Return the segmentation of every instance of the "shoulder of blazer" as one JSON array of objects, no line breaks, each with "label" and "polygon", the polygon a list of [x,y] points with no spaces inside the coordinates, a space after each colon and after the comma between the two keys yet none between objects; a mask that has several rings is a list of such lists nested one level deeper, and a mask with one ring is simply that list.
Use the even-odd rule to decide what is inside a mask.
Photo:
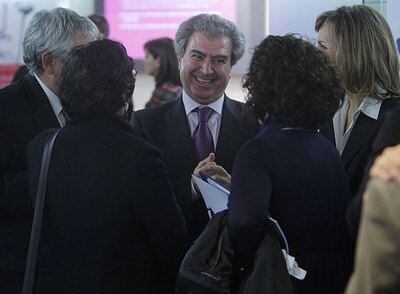
[{"label": "shoulder of blazer", "polygon": [[371,154],[371,147],[373,143],[376,139],[382,125],[384,121],[385,116],[388,112],[396,107],[396,105],[399,105],[400,101],[398,97],[393,97],[384,99],[381,106],[377,120],[372,119],[363,113],[360,113],[353,130],[350,135],[345,148],[341,156],[346,166],[347,162],[353,157],[349,155],[357,154],[360,148],[364,148],[366,150]]},{"label": "shoulder of blazer", "polygon": [[7,106],[11,108],[15,111],[18,111],[19,109],[28,107],[34,109],[47,102],[48,100],[43,90],[40,86],[35,77],[28,75],[23,78],[15,82],[0,90],[0,98],[2,103]]},{"label": "shoulder of blazer", "polygon": [[381,124],[380,124],[378,132],[374,141],[372,149],[375,157],[382,152],[385,147],[396,145],[400,143],[400,132],[398,131],[398,127],[400,124],[400,105],[391,105],[391,107],[382,111],[382,115],[380,119]]},{"label": "shoulder of blazer", "polygon": [[254,137],[256,133],[258,133],[260,125],[257,121],[257,119],[251,115],[251,114],[244,111],[244,103],[232,99],[226,96],[224,104],[223,113],[225,109],[226,110],[230,112],[229,113],[241,123],[242,128],[244,128],[246,133],[249,132],[251,137]]},{"label": "shoulder of blazer", "polygon": [[242,102],[238,101],[232,99],[227,96],[225,96],[224,107],[225,107],[233,114],[239,117],[242,115],[243,105],[244,105]]},{"label": "shoulder of blazer", "polygon": [[12,108],[15,104],[19,102],[20,99],[26,96],[26,90],[23,83],[22,79],[5,87],[1,89],[0,90],[0,100],[3,105]]},{"label": "shoulder of blazer", "polygon": [[134,112],[134,116],[142,122],[144,122],[147,124],[155,124],[160,121],[166,118],[167,116],[172,115],[176,112],[182,107],[183,110],[183,104],[181,99],[178,99],[173,101],[169,102],[156,106],[139,110]]},{"label": "shoulder of blazer", "polygon": [[387,112],[388,112],[395,108],[400,107],[400,97],[391,97],[383,100],[380,113],[379,114],[378,119],[383,119]]},{"label": "shoulder of blazer", "polygon": [[174,118],[177,114],[182,116],[181,120],[185,119],[185,114],[183,104],[181,98],[173,101],[157,106],[144,109],[136,111],[132,114],[131,124],[136,134],[141,137],[147,140],[149,135],[159,132],[161,128],[165,126],[171,118]]},{"label": "shoulder of blazer", "polygon": [[39,83],[34,76],[28,75],[26,76],[20,80],[22,80],[25,90],[25,91],[28,95],[30,102],[33,107],[35,107],[43,103],[49,102],[46,95]]}]

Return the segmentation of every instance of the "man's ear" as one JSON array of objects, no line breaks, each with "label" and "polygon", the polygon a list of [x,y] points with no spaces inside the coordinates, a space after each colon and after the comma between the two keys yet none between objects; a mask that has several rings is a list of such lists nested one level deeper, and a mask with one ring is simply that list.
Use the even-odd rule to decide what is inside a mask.
[{"label": "man's ear", "polygon": [[46,52],[42,54],[41,59],[44,72],[48,74],[52,74],[54,73],[55,61],[56,56],[49,52]]},{"label": "man's ear", "polygon": [[177,54],[178,64],[178,69],[182,68],[181,67],[182,59],[183,59],[183,55],[181,54]]}]

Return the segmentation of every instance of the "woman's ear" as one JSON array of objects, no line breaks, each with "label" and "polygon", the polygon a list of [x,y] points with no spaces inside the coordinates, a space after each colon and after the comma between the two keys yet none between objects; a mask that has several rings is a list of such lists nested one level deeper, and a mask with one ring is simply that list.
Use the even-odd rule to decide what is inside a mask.
[{"label": "woman's ear", "polygon": [[158,57],[154,59],[154,62],[156,65],[158,69],[161,65],[161,58],[159,55]]}]

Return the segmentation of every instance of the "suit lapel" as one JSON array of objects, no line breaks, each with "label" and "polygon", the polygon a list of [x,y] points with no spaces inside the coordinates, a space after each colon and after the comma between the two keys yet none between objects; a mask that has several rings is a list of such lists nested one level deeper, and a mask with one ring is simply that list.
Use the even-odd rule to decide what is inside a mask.
[{"label": "suit lapel", "polygon": [[350,135],[342,154],[341,157],[345,167],[348,165],[351,160],[359,151],[362,147],[366,138],[368,137],[368,133],[372,130],[375,123],[375,120],[367,116],[361,112]]},{"label": "suit lapel", "polygon": [[216,149],[216,160],[217,164],[221,165],[229,172],[231,172],[232,167],[235,157],[237,151],[243,143],[241,131],[241,125],[240,121],[241,113],[241,109],[238,109],[234,104],[232,100],[226,97],[224,103],[222,111],[222,117],[218,139]]},{"label": "suit lapel", "polygon": [[[195,147],[191,135],[186,116],[182,99],[178,99],[167,113],[163,122],[164,128],[160,127],[160,136],[164,136],[163,141],[168,151],[172,156],[171,160],[175,160],[179,158],[179,165],[183,165],[186,170],[192,171],[197,164],[195,152]],[[216,163],[224,167],[229,172],[231,172],[236,153],[244,142],[245,134],[241,122],[242,110],[240,104],[236,103],[227,97],[225,97],[222,113],[222,118],[216,148]]]},{"label": "suit lapel", "polygon": [[60,127],[59,123],[56,117],[49,101],[43,90],[39,84],[34,76],[29,75],[24,78],[24,85],[28,98],[30,104],[33,109],[32,117],[39,129],[56,128]]},{"label": "suit lapel", "polygon": [[183,103],[182,98],[180,98],[173,104],[165,117],[164,123],[165,127],[164,131],[159,132],[165,136],[163,141],[168,145],[169,153],[173,155],[172,158],[181,160],[180,164],[184,165],[188,169],[192,171],[197,164],[195,157],[195,150],[193,141],[191,135]]}]

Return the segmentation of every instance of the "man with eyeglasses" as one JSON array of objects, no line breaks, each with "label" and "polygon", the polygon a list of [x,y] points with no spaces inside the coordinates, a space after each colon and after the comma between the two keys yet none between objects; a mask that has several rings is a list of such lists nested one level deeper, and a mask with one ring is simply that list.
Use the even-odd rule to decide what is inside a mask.
[{"label": "man with eyeglasses", "polygon": [[65,56],[72,47],[85,44],[98,38],[99,33],[97,28],[87,17],[83,17],[70,10],[62,8],[56,8],[51,10],[41,10],[34,15],[28,26],[23,39],[23,59],[29,70],[29,74],[18,81],[0,90],[0,171],[1,175],[0,184],[0,293],[21,293],[32,220],[31,208],[32,204],[28,196],[25,155],[25,150],[30,140],[43,130],[59,127],[65,125],[66,117],[58,97],[59,93],[60,76]]}]

